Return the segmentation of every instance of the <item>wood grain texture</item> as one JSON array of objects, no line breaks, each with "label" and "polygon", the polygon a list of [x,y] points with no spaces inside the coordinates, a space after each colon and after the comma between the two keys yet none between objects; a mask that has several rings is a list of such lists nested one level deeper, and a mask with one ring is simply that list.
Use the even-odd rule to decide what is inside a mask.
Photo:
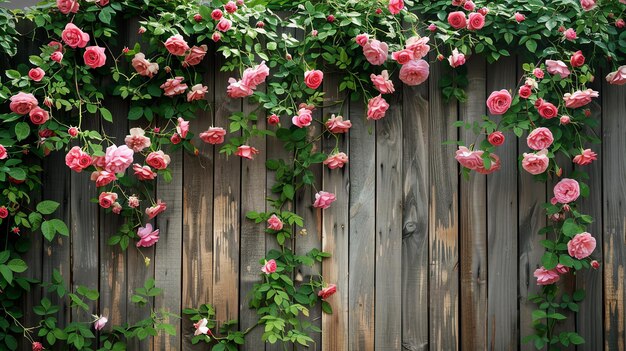
[{"label": "wood grain texture", "polygon": [[[461,286],[461,318],[460,322],[461,336],[461,349],[484,350],[488,346],[486,322],[487,324],[487,280],[488,276],[487,249],[487,176],[472,172],[469,180],[460,180],[460,228]],[[486,113],[486,60],[481,57],[473,57],[467,64],[469,87],[467,91],[467,102],[460,104],[459,119],[467,123],[481,122],[483,117]],[[460,138],[468,144],[473,143],[479,144],[485,136],[477,137],[472,130],[463,128]],[[507,167],[515,167],[514,163]]]}]

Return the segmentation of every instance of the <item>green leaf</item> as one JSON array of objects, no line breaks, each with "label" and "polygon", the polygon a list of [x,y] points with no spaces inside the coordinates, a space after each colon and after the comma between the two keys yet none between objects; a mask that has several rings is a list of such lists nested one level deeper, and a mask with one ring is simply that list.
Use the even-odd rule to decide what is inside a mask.
[{"label": "green leaf", "polygon": [[53,224],[49,221],[44,221],[41,226],[41,230],[44,236],[48,241],[52,241],[53,238],[56,233],[56,230]]},{"label": "green leaf", "polygon": [[0,265],[0,273],[9,284],[11,284],[13,280],[13,273],[9,268],[8,266],[4,265]]},{"label": "green leaf", "polygon": [[21,75],[17,70],[7,70],[5,73],[8,78],[13,79],[18,79],[22,76]]},{"label": "green leaf", "polygon": [[62,221],[58,219],[53,219],[49,221],[53,226],[58,233],[64,236],[69,236],[69,231],[67,225]]},{"label": "green leaf", "polygon": [[112,114],[111,113],[107,108],[101,107],[100,109],[100,113],[103,119],[109,122],[113,122]]},{"label": "green leaf", "polygon": [[31,130],[29,124],[25,122],[18,122],[15,126],[15,133],[18,141],[20,141],[26,139],[29,135]]},{"label": "green leaf", "polygon": [[111,13],[109,9],[108,8],[104,8],[99,12],[98,17],[100,21],[106,24],[110,24],[111,18]]},{"label": "green leaf", "polygon": [[46,215],[51,214],[56,211],[60,204],[58,202],[47,200],[46,200],[37,204],[36,209],[39,213]]},{"label": "green leaf", "polygon": [[2,264],[6,262],[9,259],[11,251],[7,250],[5,251],[0,252],[0,264]]},{"label": "green leaf", "polygon": [[136,107],[133,107],[129,110],[128,117],[129,120],[138,120],[143,114],[143,107],[138,106],[134,106]]},{"label": "green leaf", "polygon": [[322,302],[321,306],[324,313],[331,314],[333,313],[332,306],[326,301],[322,301]]},{"label": "green leaf", "polygon": [[555,254],[551,252],[546,252],[543,256],[541,261],[545,269],[548,270],[555,268],[558,262],[558,256]]},{"label": "green leaf", "polygon": [[527,49],[532,53],[533,53],[536,51],[537,47],[537,43],[536,41],[531,39],[532,40],[528,40],[525,44]]},{"label": "green leaf", "polygon": [[26,172],[21,168],[13,168],[8,171],[8,175],[17,180],[25,180],[26,178]]},{"label": "green leaf", "polygon": [[28,266],[27,265],[23,260],[19,259],[13,259],[7,263],[7,267],[11,270],[16,273],[21,273],[27,270]]},{"label": "green leaf", "polygon": [[285,184],[283,187],[283,193],[288,199],[293,200],[295,194],[295,190],[293,186],[290,184]]}]

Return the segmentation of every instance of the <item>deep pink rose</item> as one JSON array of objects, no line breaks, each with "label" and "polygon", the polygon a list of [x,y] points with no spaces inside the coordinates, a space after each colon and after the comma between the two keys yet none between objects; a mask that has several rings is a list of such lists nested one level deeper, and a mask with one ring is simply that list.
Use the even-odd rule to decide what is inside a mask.
[{"label": "deep pink rose", "polygon": [[207,46],[206,45],[205,45],[198,46],[193,46],[185,58],[183,62],[184,65],[193,66],[199,64],[204,58],[206,54],[207,50]]},{"label": "deep pink rose", "polygon": [[317,89],[321,84],[322,83],[324,74],[321,70],[307,70],[304,74],[304,81],[307,87],[311,89]]},{"label": "deep pink rose", "polygon": [[190,88],[190,90],[187,94],[187,101],[189,102],[204,99],[205,95],[208,91],[208,87],[204,86],[201,84],[196,84]]},{"label": "deep pink rose", "polygon": [[223,16],[223,12],[219,9],[214,9],[211,13],[211,18],[216,21],[219,21]]},{"label": "deep pink rose", "polygon": [[155,217],[159,214],[165,211],[167,207],[165,202],[163,202],[159,199],[155,205],[150,207],[146,208],[145,212],[148,216],[150,220],[151,219]]},{"label": "deep pink rose", "polygon": [[578,108],[584,106],[588,104],[592,101],[592,98],[596,98],[600,95],[598,92],[591,89],[587,89],[582,91],[577,91],[571,94],[569,93],[564,94],[563,100],[564,100],[567,108]]},{"label": "deep pink rose", "polygon": [[39,107],[34,107],[29,113],[30,120],[33,124],[37,125],[41,125],[45,123],[45,122],[49,120],[49,113],[45,110]]},{"label": "deep pink rose", "polygon": [[503,144],[505,140],[505,138],[504,134],[500,131],[494,131],[488,135],[488,141],[491,145],[495,146],[499,146]]},{"label": "deep pink rose", "polygon": [[106,149],[105,162],[105,170],[114,173],[123,173],[132,163],[134,154],[133,150],[124,145],[119,146],[111,145]]},{"label": "deep pink rose", "polygon": [[158,74],[159,67],[158,63],[152,63],[146,59],[144,54],[140,52],[140,53],[135,54],[134,58],[132,59],[131,63],[133,67],[139,75],[146,76],[152,78],[157,72]]},{"label": "deep pink rose", "polygon": [[474,1],[468,0],[463,4],[463,8],[468,11],[474,11],[475,7]]},{"label": "deep pink rose", "polygon": [[223,143],[226,132],[223,128],[219,127],[210,127],[207,131],[200,133],[199,137],[206,143],[212,144],[214,145]]},{"label": "deep pink rose", "polygon": [[351,127],[352,125],[350,121],[348,120],[344,121],[342,116],[336,116],[333,114],[326,122],[325,124],[329,131],[336,134],[342,133],[346,133]]},{"label": "deep pink rose", "polygon": [[277,268],[277,265],[275,260],[274,259],[270,259],[268,262],[267,260],[261,269],[261,271],[265,274],[270,274],[275,272]]},{"label": "deep pink rose", "polygon": [[404,7],[404,1],[402,0],[390,0],[389,3],[388,8],[391,13],[395,15],[395,14],[399,14]]},{"label": "deep pink rose", "polygon": [[335,284],[331,284],[326,287],[322,288],[318,293],[318,296],[321,297],[322,300],[325,300],[331,296],[336,293],[337,289]]},{"label": "deep pink rose", "polygon": [[76,0],[58,0],[56,1],[57,7],[61,13],[66,15],[70,13],[77,13],[79,9],[80,6],[78,1]]},{"label": "deep pink rose", "polygon": [[395,92],[393,81],[389,79],[389,75],[387,70],[383,70],[380,75],[371,74],[370,77],[375,89],[378,90],[382,94],[389,94]]},{"label": "deep pink rose", "polygon": [[522,168],[531,174],[536,175],[543,173],[548,168],[549,162],[549,158],[547,157],[548,149],[544,149],[536,153],[523,153]]},{"label": "deep pink rose", "polygon": [[302,128],[306,127],[310,125],[312,121],[312,111],[306,108],[302,108],[298,111],[297,115],[292,118],[292,123],[296,126],[300,128]]},{"label": "deep pink rose", "polygon": [[188,133],[189,129],[189,121],[184,120],[182,117],[178,117],[177,121],[177,125],[176,129],[177,133],[181,136],[181,138],[185,139]]},{"label": "deep pink rose", "polygon": [[134,175],[140,180],[152,180],[156,178],[157,174],[157,173],[153,172],[149,166],[142,166],[138,164],[134,164],[133,167]]},{"label": "deep pink rose", "polygon": [[268,229],[275,230],[277,230],[278,231],[283,229],[283,223],[280,219],[279,217],[274,214],[267,220],[268,225]]},{"label": "deep pink rose", "polygon": [[555,185],[554,190],[554,196],[557,202],[562,204],[566,204],[575,201],[579,197],[580,193],[580,189],[579,184],[576,180],[565,178],[563,178],[560,182]]},{"label": "deep pink rose", "polygon": [[422,37],[415,36],[408,38],[405,44],[405,48],[412,51],[414,59],[418,59],[422,58],[427,55],[430,50],[430,46],[427,44],[431,38],[427,37]]},{"label": "deep pink rose", "polygon": [[135,152],[141,152],[143,149],[151,146],[151,139],[145,136],[145,131],[141,128],[136,127],[130,129],[130,134],[125,137],[125,144]]},{"label": "deep pink rose", "polygon": [[501,90],[492,92],[488,98],[486,102],[487,106],[489,110],[492,115],[501,115],[505,113],[510,107],[512,99],[510,94],[507,90],[503,89]]},{"label": "deep pink rose", "polygon": [[333,155],[327,157],[327,158],[323,163],[323,164],[328,166],[329,169],[343,168],[343,167],[348,161],[348,157],[344,152],[340,152]]},{"label": "deep pink rose", "polygon": [[626,65],[624,65],[619,67],[616,71],[610,73],[606,76],[606,80],[609,84],[618,85],[622,85],[626,84]]},{"label": "deep pink rose", "polygon": [[9,156],[8,155],[6,149],[3,145],[0,145],[0,160],[5,159]]},{"label": "deep pink rose", "polygon": [[536,68],[534,68],[533,73],[534,76],[539,79],[543,79],[544,77],[544,73],[542,69],[538,67]]},{"label": "deep pink rose", "polygon": [[574,41],[576,38],[577,40],[577,34],[574,29],[570,28],[566,29],[563,34],[564,36],[567,40]]},{"label": "deep pink rose", "polygon": [[136,244],[137,247],[149,247],[153,245],[158,242],[159,238],[159,229],[153,230],[152,223],[146,223],[145,227],[140,227],[137,231],[137,235],[139,236],[139,240]]},{"label": "deep pink rose", "polygon": [[114,202],[118,199],[118,195],[116,193],[110,192],[102,192],[99,196],[98,201],[99,199],[99,205],[103,208],[108,208],[112,206]]},{"label": "deep pink rose", "polygon": [[179,33],[168,38],[164,44],[166,48],[172,55],[179,56],[183,56],[188,49],[189,51],[189,47],[187,43]]},{"label": "deep pink rose", "polygon": [[525,99],[529,98],[532,94],[532,89],[531,87],[527,85],[524,85],[520,87],[518,93],[520,97]]},{"label": "deep pink rose", "polygon": [[595,160],[597,160],[597,154],[590,149],[586,149],[581,152],[581,154],[577,155],[573,158],[573,162],[579,165],[586,165],[590,164]]},{"label": "deep pink rose", "polygon": [[105,170],[101,170],[103,171],[94,171],[91,176],[91,180],[95,182],[97,187],[100,187],[105,186],[114,181],[117,180],[115,173],[109,172]]},{"label": "deep pink rose", "polygon": [[32,345],[32,351],[40,351],[44,350],[44,349],[43,345],[39,342],[33,342]]},{"label": "deep pink rose", "polygon": [[414,51],[406,48],[400,51],[393,52],[391,56],[393,60],[397,61],[399,64],[403,65],[407,63],[411,60],[414,59]]},{"label": "deep pink rose", "polygon": [[149,154],[146,158],[146,163],[152,167],[158,170],[166,169],[169,164],[171,160],[169,156],[170,155],[165,154],[162,150],[157,150],[159,151],[154,151]]},{"label": "deep pink rose", "polygon": [[470,30],[479,30],[483,28],[485,23],[485,18],[482,14],[475,12],[474,13],[470,13],[469,16],[467,27]]},{"label": "deep pink rose", "polygon": [[33,68],[29,70],[28,75],[30,79],[36,82],[38,82],[42,80],[45,75],[45,71],[39,67],[35,68]]},{"label": "deep pink rose", "polygon": [[591,234],[587,232],[583,232],[574,236],[567,244],[568,250],[569,255],[578,259],[584,259],[592,254],[596,247],[596,240]]},{"label": "deep pink rose", "polygon": [[556,117],[558,114],[558,108],[554,105],[552,103],[548,102],[542,100],[538,107],[537,108],[539,113],[543,118],[550,119]]},{"label": "deep pink rose", "polygon": [[164,95],[170,97],[184,93],[188,87],[185,83],[183,83],[184,79],[183,77],[177,76],[178,77],[168,79],[159,87],[164,90]]},{"label": "deep pink rose", "polygon": [[524,15],[518,12],[517,11],[514,15],[515,20],[519,23],[523,22],[526,19]]},{"label": "deep pink rose", "polygon": [[467,24],[465,13],[461,11],[450,12],[447,19],[449,24],[455,29],[458,29],[465,28]]},{"label": "deep pink rose", "polygon": [[232,13],[236,12],[237,8],[237,7],[236,3],[232,1],[228,1],[227,4],[224,5],[224,9],[229,13]]},{"label": "deep pink rose", "polygon": [[266,65],[264,60],[260,64],[252,68],[253,67],[246,68],[242,76],[242,84],[252,89],[256,89],[257,86],[264,83],[266,79],[269,75],[269,69]]},{"label": "deep pink rose", "polygon": [[62,61],[63,57],[63,53],[59,51],[56,51],[52,53],[50,57],[51,59],[52,60],[59,63]]},{"label": "deep pink rose", "polygon": [[460,53],[457,48],[453,49],[452,54],[448,57],[448,61],[451,67],[457,67],[465,64],[466,60],[465,55],[461,53]]},{"label": "deep pink rose", "polygon": [[375,39],[374,39],[366,43],[363,47],[363,52],[368,62],[373,65],[381,65],[386,61],[388,53],[388,45]]},{"label": "deep pink rose", "polygon": [[599,269],[600,267],[600,263],[596,260],[592,260],[590,263],[591,267],[594,269]]},{"label": "deep pink rose", "polygon": [[363,47],[369,41],[369,37],[368,34],[360,34],[355,37],[355,42],[356,40],[357,44]]},{"label": "deep pink rose", "polygon": [[332,193],[327,192],[323,191],[320,191],[315,194],[315,200],[313,204],[313,207],[317,208],[326,209],[330,207],[332,203],[332,202],[336,201],[336,196]]},{"label": "deep pink rose", "polygon": [[102,66],[106,64],[106,59],[105,48],[97,46],[88,46],[83,56],[85,64],[91,68],[97,68]]},{"label": "deep pink rose", "polygon": [[267,117],[267,123],[270,125],[278,125],[276,124],[280,123],[280,117],[275,114],[273,114]]},{"label": "deep pink rose", "polygon": [[225,18],[222,18],[218,23],[216,26],[216,29],[222,32],[226,32],[227,31],[231,28],[232,24],[233,23],[229,20]]},{"label": "deep pink rose", "polygon": [[571,63],[572,67],[579,67],[583,66],[585,62],[585,58],[581,50],[579,50],[573,54],[570,60],[570,65]]},{"label": "deep pink rose", "polygon": [[254,155],[258,154],[259,152],[257,149],[251,146],[247,145],[242,145],[240,146],[239,146],[236,153],[235,154],[243,158],[249,159],[253,159]]},{"label": "deep pink rose", "polygon": [[554,140],[552,132],[548,128],[544,127],[539,127],[530,132],[527,138],[527,143],[530,148],[537,151],[541,150],[546,149],[551,146]]},{"label": "deep pink rose", "polygon": [[423,58],[418,60],[412,60],[402,66],[399,73],[399,77],[402,82],[410,86],[414,86],[422,83],[428,79],[429,75],[429,65]]},{"label": "deep pink rose", "polygon": [[390,106],[382,96],[383,95],[379,95],[372,98],[368,101],[367,119],[378,120],[384,117],[386,112]]},{"label": "deep pink rose", "polygon": [[228,79],[229,85],[227,88],[227,95],[232,98],[241,98],[249,96],[253,94],[253,90],[242,81],[240,80],[238,81],[233,78]]},{"label": "deep pink rose", "polygon": [[62,33],[62,40],[69,46],[73,48],[84,48],[90,40],[89,34],[82,32],[77,26],[72,23],[68,23]]},{"label": "deep pink rose", "polygon": [[548,285],[556,283],[560,278],[559,273],[554,270],[547,270],[542,266],[534,271],[534,275],[537,279],[537,285]]},{"label": "deep pink rose", "polygon": [[8,210],[5,206],[1,206],[0,209],[0,218],[5,219],[9,214]]},{"label": "deep pink rose", "polygon": [[563,78],[567,77],[570,73],[569,69],[565,63],[559,60],[546,60],[546,62],[545,62],[548,73],[555,75],[559,74],[561,78]]},{"label": "deep pink rose", "polygon": [[217,42],[221,40],[221,34],[218,32],[214,32],[211,37],[214,42]]},{"label": "deep pink rose", "polygon": [[588,11],[596,7],[596,1],[594,0],[580,0],[580,3],[582,7],[585,11]]},{"label": "deep pink rose", "polygon": [[32,109],[38,106],[38,102],[34,95],[29,93],[20,92],[10,98],[10,110],[15,113],[22,115],[28,114]]}]

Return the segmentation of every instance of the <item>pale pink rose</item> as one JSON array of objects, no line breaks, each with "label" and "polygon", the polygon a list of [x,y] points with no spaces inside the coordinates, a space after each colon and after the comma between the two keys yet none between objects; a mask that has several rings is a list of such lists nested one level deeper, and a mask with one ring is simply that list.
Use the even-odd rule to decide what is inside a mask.
[{"label": "pale pink rose", "polygon": [[543,118],[550,119],[556,117],[558,114],[558,108],[554,105],[552,103],[548,102],[542,100],[538,107],[537,108],[539,113]]},{"label": "pale pink rose", "polygon": [[573,54],[570,60],[570,65],[571,63],[572,67],[579,67],[583,66],[585,62],[585,58],[581,50],[579,50]]},{"label": "pale pink rose", "polygon": [[545,61],[547,71],[551,74],[556,75],[558,74],[561,78],[563,78],[567,77],[570,73],[569,69],[565,63],[559,60],[546,60],[546,63]]},{"label": "pale pink rose", "polygon": [[103,208],[108,208],[112,206],[114,202],[118,199],[118,195],[116,193],[110,192],[103,192],[99,195],[98,202],[99,200],[99,205]]},{"label": "pale pink rose", "polygon": [[183,62],[184,65],[193,66],[199,64],[204,58],[206,54],[207,50],[207,45],[202,45],[200,46],[193,46],[185,58]]},{"label": "pale pink rose", "polygon": [[181,136],[181,138],[185,139],[188,133],[189,129],[189,121],[185,121],[182,117],[178,117],[177,121],[177,125],[176,129],[177,133]]},{"label": "pale pink rose", "polygon": [[77,13],[79,9],[80,6],[78,1],[76,0],[57,0],[56,3],[57,7],[61,13],[66,15],[70,13]]},{"label": "pale pink rose", "polygon": [[560,117],[560,123],[561,125],[565,125],[569,124],[571,120],[569,116],[565,115],[564,115]]},{"label": "pale pink rose", "polygon": [[94,322],[94,326],[95,330],[101,330],[104,328],[108,321],[107,317],[101,316],[97,317],[99,318]]},{"label": "pale pink rose", "polygon": [[482,14],[475,12],[469,14],[468,22],[467,27],[470,30],[479,30],[483,28],[485,23],[485,18]]},{"label": "pale pink rose", "polygon": [[465,28],[467,24],[465,13],[461,11],[450,12],[447,19],[449,24],[455,29],[458,29]]},{"label": "pale pink rose", "polygon": [[388,53],[388,45],[375,39],[374,39],[366,43],[363,47],[363,52],[368,62],[373,65],[382,65],[386,61]]},{"label": "pale pink rose", "polygon": [[573,40],[577,39],[577,34],[574,29],[570,28],[566,30],[565,30],[563,34],[566,40],[575,41]]},{"label": "pale pink rose", "polygon": [[336,196],[332,193],[327,192],[323,191],[320,191],[315,194],[315,200],[313,204],[313,207],[317,208],[326,209],[330,207],[332,203],[332,202],[336,201]]},{"label": "pale pink rose", "polygon": [[547,155],[548,151],[546,148],[536,153],[523,153],[522,168],[531,174],[536,175],[543,173],[548,167],[549,163],[549,159]]},{"label": "pale pink rose", "polygon": [[84,169],[90,166],[92,162],[91,158],[88,154],[81,150],[80,146],[73,146],[70,150],[66,155],[65,160],[66,165],[71,169],[77,172],[81,172]]},{"label": "pale pink rose", "polygon": [[240,146],[239,146],[235,155],[248,159],[253,159],[254,155],[258,154],[259,152],[257,149],[251,146],[247,145],[242,145]]},{"label": "pale pink rose", "polygon": [[427,55],[430,50],[430,46],[426,44],[430,41],[430,37],[422,37],[415,36],[408,38],[405,44],[405,48],[413,51],[413,58],[418,59],[422,58]]},{"label": "pale pink rose", "polygon": [[194,332],[194,336],[203,335],[212,335],[212,334],[209,328],[207,327],[208,321],[206,318],[202,319],[196,323],[194,323],[194,326],[196,330]]},{"label": "pale pink rose", "polygon": [[319,70],[307,70],[304,74],[304,81],[307,87],[311,89],[317,89],[321,84],[323,80],[323,72]]},{"label": "pale pink rose", "polygon": [[355,41],[356,41],[358,45],[363,46],[369,41],[369,37],[368,34],[360,34],[355,37]]},{"label": "pale pink rose", "polygon": [[6,149],[3,145],[0,145],[0,160],[5,159],[9,156],[8,155]]},{"label": "pale pink rose", "polygon": [[192,86],[190,90],[187,94],[187,101],[189,102],[204,99],[205,95],[208,91],[208,87],[204,86],[201,84],[197,84],[193,86]]},{"label": "pale pink rose", "polygon": [[38,82],[42,80],[45,75],[45,71],[39,67],[35,68],[33,68],[29,70],[28,75],[30,79],[36,82]]},{"label": "pale pink rose", "polygon": [[183,94],[188,87],[184,82],[183,84],[184,78],[182,77],[178,76],[174,78],[167,79],[166,82],[159,87],[164,90],[164,95],[167,96],[172,97],[176,95]]},{"label": "pale pink rose", "polygon": [[101,170],[103,171],[94,171],[91,176],[91,180],[95,182],[97,187],[100,187],[105,186],[114,181],[117,180],[115,173],[109,172],[105,170]]},{"label": "pale pink rose", "polygon": [[567,244],[568,252],[570,256],[574,257],[580,260],[590,256],[596,247],[596,240],[591,234],[587,232],[582,232],[584,233],[576,234]]},{"label": "pale pink rose", "polygon": [[345,133],[350,129],[352,125],[350,121],[348,120],[344,121],[342,116],[336,116],[333,114],[326,122],[325,124],[328,129],[331,133],[339,134],[340,133]]},{"label": "pale pink rose", "polygon": [[145,59],[145,55],[141,52],[136,54],[132,60],[131,63],[133,67],[139,75],[146,76],[152,78],[157,72],[158,74],[159,67],[158,63],[152,63]]},{"label": "pale pink rose", "polygon": [[399,77],[402,82],[410,86],[418,85],[422,83],[428,79],[429,75],[429,64],[424,60],[420,59],[418,60],[412,60],[402,66],[399,73]]},{"label": "pale pink rose", "polygon": [[579,165],[586,165],[590,164],[595,160],[597,160],[597,154],[590,149],[584,149],[581,154],[577,155],[573,158],[573,162]]},{"label": "pale pink rose", "polygon": [[575,201],[579,197],[580,193],[580,189],[579,184],[576,180],[565,178],[563,178],[560,182],[555,185],[554,190],[554,196],[558,203],[566,204]]},{"label": "pale pink rose", "polygon": [[227,31],[231,28],[232,24],[233,23],[229,20],[225,18],[222,18],[218,23],[216,26],[216,29],[222,32],[226,32]]},{"label": "pale pink rose", "polygon": [[483,162],[482,158],[483,150],[477,150],[473,151],[464,146],[460,146],[456,152],[455,159],[464,167],[473,170],[483,166]]},{"label": "pale pink rose", "polygon": [[530,148],[537,151],[541,150],[546,149],[551,146],[554,140],[552,132],[548,128],[544,127],[539,127],[530,132],[527,138],[527,143]]},{"label": "pale pink rose", "polygon": [[336,293],[337,289],[335,284],[331,284],[323,288],[318,292],[318,296],[321,297],[322,300],[325,300],[331,296]]},{"label": "pale pink rose", "polygon": [[533,74],[537,79],[543,79],[544,77],[544,73],[542,69],[538,67],[533,69]]},{"label": "pale pink rose", "polygon": [[580,0],[580,3],[582,7],[585,11],[588,11],[596,7],[596,1],[594,0]]},{"label": "pale pink rose", "polygon": [[213,145],[220,144],[224,142],[224,136],[226,135],[226,131],[223,128],[219,127],[210,127],[209,129],[204,132],[200,133],[199,137],[206,143],[213,144]]},{"label": "pale pink rose", "polygon": [[328,166],[329,169],[343,168],[344,164],[348,162],[348,157],[344,152],[340,152],[329,156],[327,158],[323,163],[323,164]]},{"label": "pale pink rose", "polygon": [[211,18],[216,21],[219,21],[223,16],[223,12],[219,9],[214,9],[211,14]]},{"label": "pale pink rose", "polygon": [[404,7],[404,1],[402,0],[390,0],[388,6],[389,11],[393,14],[399,14]]},{"label": "pale pink rose", "polygon": [[452,52],[448,59],[449,64],[453,67],[457,67],[465,64],[466,60],[465,55],[461,53],[455,47]]},{"label": "pale pink rose", "polygon": [[395,92],[393,81],[389,79],[389,75],[387,70],[383,70],[380,75],[371,74],[370,77],[375,89],[378,90],[382,94],[389,94]]},{"label": "pale pink rose", "polygon": [[534,271],[534,275],[537,279],[537,285],[548,285],[553,284],[559,281],[560,277],[557,271],[555,270],[547,270],[542,266]]},{"label": "pale pink rose", "polygon": [[159,229],[153,230],[151,223],[146,223],[145,227],[140,227],[137,231],[137,235],[139,236],[139,240],[136,244],[137,247],[149,247],[153,245],[158,242],[159,238]]},{"label": "pale pink rose", "polygon": [[411,60],[414,59],[414,50],[408,49],[405,48],[404,50],[393,52],[391,56],[393,60],[397,61],[399,64],[403,65],[407,63]]},{"label": "pale pink rose", "polygon": [[386,112],[390,106],[382,96],[383,95],[379,95],[372,98],[368,101],[367,119],[378,120],[384,117]]},{"label": "pale pink rose", "polygon": [[491,160],[490,167],[487,169],[485,166],[484,162],[473,170],[481,174],[489,174],[493,173],[497,171],[501,168],[501,163],[500,159],[496,154],[492,153],[489,156]]},{"label": "pale pink rose", "polygon": [[312,111],[306,108],[302,108],[298,111],[297,115],[292,118],[292,123],[296,126],[300,128],[302,128],[306,127],[310,125],[312,121]]},{"label": "pale pink rose", "polygon": [[90,46],[87,47],[83,56],[85,64],[91,68],[96,68],[104,66],[106,62],[105,48],[97,46]]},{"label": "pale pink rose", "polygon": [[72,23],[68,23],[62,33],[62,40],[69,46],[73,48],[84,48],[90,40],[89,34],[82,32],[77,26]]},{"label": "pale pink rose", "polygon": [[489,110],[492,115],[501,115],[505,113],[510,107],[512,99],[510,94],[507,90],[503,89],[501,90],[492,92],[488,98],[486,102],[487,106]]},{"label": "pale pink rose", "polygon": [[565,102],[567,108],[578,108],[584,106],[588,104],[592,101],[592,98],[596,98],[600,95],[598,92],[591,89],[587,89],[583,91],[577,91],[571,94],[569,93],[564,94],[563,99]]},{"label": "pale pink rose", "polygon": [[283,229],[283,222],[280,220],[281,219],[274,214],[267,220],[268,225],[268,229],[275,230],[277,230],[278,231]]},{"label": "pale pink rose", "polygon": [[173,55],[178,56],[183,56],[189,48],[188,44],[180,34],[176,34],[168,38],[164,44],[165,48]]},{"label": "pale pink rose", "polygon": [[159,199],[155,205],[150,207],[146,208],[145,212],[147,216],[148,215],[149,219],[153,219],[155,217],[159,214],[165,211],[167,207],[165,202],[163,202]]},{"label": "pale pink rose", "polygon": [[227,88],[227,95],[232,98],[241,98],[249,96],[253,94],[253,90],[248,86],[244,84],[241,80],[238,81],[233,78],[228,79],[229,85]]},{"label": "pale pink rose", "polygon": [[570,270],[570,268],[559,263],[555,268],[555,271],[560,274],[565,274],[569,272]]},{"label": "pale pink rose", "polygon": [[247,86],[251,89],[256,89],[257,86],[264,83],[266,79],[269,75],[269,69],[266,65],[264,60],[261,63],[253,68],[246,68],[242,76],[242,81],[243,85]]},{"label": "pale pink rose", "polygon": [[151,139],[145,136],[145,131],[141,128],[130,128],[130,134],[125,137],[125,144],[135,152],[141,152],[143,149],[151,146]]},{"label": "pale pink rose", "polygon": [[105,170],[114,173],[123,173],[132,163],[134,154],[133,150],[124,145],[118,147],[114,145],[110,145],[106,150],[105,161]]},{"label": "pale pink rose", "polygon": [[261,270],[263,273],[268,275],[275,272],[277,267],[276,261],[273,259],[268,260],[270,261],[266,261],[264,265],[261,269]]},{"label": "pale pink rose", "polygon": [[523,22],[526,19],[524,15],[518,12],[516,12],[514,16],[515,20],[519,23]]},{"label": "pale pink rose", "polygon": [[14,95],[10,98],[10,110],[15,113],[22,115],[28,114],[32,109],[38,106],[38,102],[34,95],[29,93],[19,92],[18,94]]},{"label": "pale pink rose", "polygon": [[112,208],[112,212],[116,214],[120,214],[123,208],[119,202],[114,202],[111,207]]},{"label": "pale pink rose", "polygon": [[62,61],[63,57],[63,53],[59,51],[56,51],[52,53],[50,57],[51,59],[52,60],[59,63]]},{"label": "pale pink rose", "polygon": [[166,169],[169,164],[171,160],[169,156],[170,155],[165,154],[162,150],[157,150],[159,151],[154,151],[149,154],[146,158],[146,163],[152,167],[158,170]]},{"label": "pale pink rose", "polygon": [[624,65],[619,67],[616,71],[609,73],[606,77],[606,81],[610,84],[618,85],[622,85],[626,84],[626,65]]},{"label": "pale pink rose", "polygon": [[49,113],[45,110],[39,107],[34,107],[29,113],[29,117],[31,122],[36,125],[41,125],[45,123],[45,122],[49,120]]},{"label": "pale pink rose", "polygon": [[133,167],[134,175],[140,180],[152,180],[156,178],[157,174],[157,173],[153,172],[151,168],[148,166],[142,166],[138,164],[134,164]]},{"label": "pale pink rose", "polygon": [[139,203],[140,201],[138,197],[134,195],[133,195],[128,198],[128,203],[129,207],[134,208],[135,208],[139,207]]}]

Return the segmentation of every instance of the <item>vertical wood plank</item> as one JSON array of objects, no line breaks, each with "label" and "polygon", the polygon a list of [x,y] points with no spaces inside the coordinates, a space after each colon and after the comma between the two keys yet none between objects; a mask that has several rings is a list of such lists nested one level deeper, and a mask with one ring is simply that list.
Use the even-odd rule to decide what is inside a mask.
[{"label": "vertical wood plank", "polygon": [[[469,180],[460,180],[460,212],[461,302],[461,349],[482,350],[487,349],[487,330],[485,326],[487,322],[487,279],[488,275],[487,254],[487,177],[477,173],[472,173]],[[481,122],[486,112],[486,63],[483,57],[473,57],[467,63],[469,86],[467,92],[467,101],[460,104],[460,120],[468,123]],[[482,142],[483,136],[477,137],[472,130],[463,128],[461,139],[468,144]],[[517,167],[514,163],[509,167]]]},{"label": "vertical wood plank", "polygon": [[458,303],[459,294],[458,279],[458,171],[458,165],[453,156],[456,148],[452,145],[441,145],[444,141],[457,139],[457,131],[453,124],[457,119],[457,107],[455,103],[444,103],[437,81],[442,74],[442,64],[433,64],[430,69],[429,88],[430,103],[429,108],[429,144],[434,147],[430,150],[429,167],[430,190],[429,211],[429,227],[430,277],[429,284],[430,302],[430,350],[451,350],[459,348],[459,335],[458,324],[459,320]]}]

